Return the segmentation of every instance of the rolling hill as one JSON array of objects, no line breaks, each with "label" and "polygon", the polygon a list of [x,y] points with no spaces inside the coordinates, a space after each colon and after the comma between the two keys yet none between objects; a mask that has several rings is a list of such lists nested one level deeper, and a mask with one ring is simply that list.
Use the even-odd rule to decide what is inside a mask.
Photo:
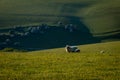
[{"label": "rolling hill", "polygon": [[[21,43],[25,45],[20,45],[25,47],[32,46],[37,48],[43,46],[41,47],[45,46],[44,48],[58,47],[62,47],[67,44],[73,44],[77,45],[84,44],[100,42],[105,39],[115,40],[119,40],[120,38],[120,22],[119,24],[120,18],[120,9],[119,11],[120,5],[119,6],[120,1],[118,0],[108,0],[69,0],[71,1],[66,0],[62,0],[58,1],[54,0],[29,0],[10,0],[12,1],[6,0],[0,0],[0,33],[6,33],[12,28],[15,26],[23,27],[24,28],[29,26],[33,27],[34,26],[38,26],[42,24],[45,24],[50,25],[48,26],[53,28],[47,33],[43,36],[39,37],[39,35],[32,35],[26,38],[23,38],[23,37],[20,39],[14,38],[13,41],[21,42]],[[71,34],[66,32],[58,26],[55,30],[55,28],[59,21],[63,23],[64,25],[71,24],[76,25],[76,26],[78,30],[75,32]],[[3,37],[0,40],[2,42],[4,42],[6,38],[4,40]],[[45,45],[49,45],[47,44],[51,45],[46,47]],[[67,41],[70,40],[72,41]]]}]

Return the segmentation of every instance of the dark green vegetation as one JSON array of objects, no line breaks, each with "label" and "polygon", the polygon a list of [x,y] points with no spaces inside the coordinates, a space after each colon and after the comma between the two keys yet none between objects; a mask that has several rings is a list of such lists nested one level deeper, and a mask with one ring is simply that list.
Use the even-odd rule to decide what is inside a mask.
[{"label": "dark green vegetation", "polygon": [[[120,49],[120,41],[116,41],[118,42],[111,42],[107,43],[97,44],[88,45],[78,46],[81,50],[81,53],[70,53],[70,54],[65,52],[64,48],[60,48],[47,50],[36,51],[23,53],[17,52],[0,52],[0,80],[119,80],[120,78]],[[104,53],[101,53],[101,51],[104,51]]]},{"label": "dark green vegetation", "polygon": [[[32,48],[41,49],[45,49],[65,46],[66,44],[75,45],[85,44],[92,43],[100,42],[105,39],[110,40],[119,40],[120,38],[120,22],[119,24],[120,18],[120,9],[119,11],[120,5],[120,0],[72,0],[58,0],[60,1],[54,0],[9,0],[0,0],[0,35],[3,31],[4,33],[7,32],[3,29],[6,28],[12,28],[15,26],[21,26],[25,27],[30,26],[36,26],[40,25],[44,23],[53,28],[50,30],[42,36],[38,35],[40,34],[35,35],[31,35],[28,37],[21,38],[21,37],[14,39],[11,41],[16,41],[22,43],[20,47],[21,48],[28,48],[28,47]],[[64,30],[60,27],[56,29],[57,24],[60,20],[64,25],[69,24],[77,25],[78,31],[71,33],[69,33]],[[6,39],[5,40],[0,37],[0,42],[4,42]]]},{"label": "dark green vegetation", "polygon": [[34,25],[39,24],[44,22],[48,24],[55,24],[59,21],[60,21],[66,24],[69,23],[76,24],[80,27],[81,27],[80,24],[85,24],[85,26],[89,29],[91,33],[96,34],[101,34],[107,32],[111,32],[113,31],[117,33],[120,29],[120,22],[119,24],[120,18],[120,9],[119,11],[120,5],[119,6],[120,2],[119,0],[97,0],[59,0],[60,1],[52,0],[30,0],[10,0],[12,1],[6,0],[0,0],[0,27],[11,27],[15,25]]},{"label": "dark green vegetation", "polygon": [[0,51],[3,52],[26,52],[28,51],[20,49],[10,48],[5,48],[1,50]]},{"label": "dark green vegetation", "polygon": [[[45,49],[65,46],[66,44],[75,45],[86,44],[91,43],[95,43],[103,41],[104,39],[111,40],[119,40],[120,38],[120,22],[119,24],[120,18],[120,9],[119,11],[120,5],[119,6],[120,0],[113,0],[115,1],[109,0],[99,0],[101,1],[93,0],[58,0],[60,1],[52,0],[28,0],[4,0],[0,0],[0,34],[5,33],[5,32],[10,30],[15,26],[19,26],[24,28],[29,26],[34,27],[38,26],[42,24],[46,24],[53,28],[47,31],[44,35],[41,36],[40,34],[35,35],[31,35],[27,37],[20,37],[18,36],[13,39],[12,37],[12,41],[11,44],[15,44],[13,43],[20,44],[17,48],[30,48],[35,50],[36,49]],[[58,26],[57,24],[60,20],[64,25],[71,24],[72,24],[78,27],[77,31],[70,33],[63,29],[64,28],[63,26],[57,27]],[[0,35],[0,44],[5,42],[4,41],[10,38],[10,36],[2,37]],[[13,46],[6,46],[9,47],[15,47]]]},{"label": "dark green vegetation", "polygon": [[[46,29],[42,26],[38,27],[36,26],[34,27],[19,27],[15,29],[14,28],[10,29],[3,29],[0,31],[4,31],[4,34],[0,35],[1,41],[0,39],[1,45],[2,47],[0,48],[11,47],[20,49],[33,50],[37,50],[46,49],[62,47],[66,46],[67,44],[72,45],[77,45],[84,44],[95,43],[100,42],[100,39],[94,37],[88,32],[84,32],[80,30],[77,28],[71,32],[63,27],[64,26],[50,26],[48,27],[50,28]],[[39,28],[41,29],[38,29]]]}]

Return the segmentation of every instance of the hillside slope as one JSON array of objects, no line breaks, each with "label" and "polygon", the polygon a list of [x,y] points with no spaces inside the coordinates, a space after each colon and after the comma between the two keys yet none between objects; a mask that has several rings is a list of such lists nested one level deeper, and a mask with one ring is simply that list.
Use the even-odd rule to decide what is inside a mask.
[{"label": "hillside slope", "polygon": [[[84,54],[91,54],[92,56],[93,53],[98,54],[111,54],[118,53],[119,55],[120,51],[119,49],[120,47],[120,41],[111,41],[113,42],[108,42],[100,43],[92,44],[78,45],[76,46],[82,51],[79,53]],[[64,47],[60,48],[57,48],[45,50],[36,51],[28,52],[29,53],[55,53],[59,54],[60,53],[64,53],[65,55],[66,52]],[[100,52],[103,51],[103,53]]]},{"label": "hillside slope", "polygon": [[[47,50],[37,51],[21,53],[19,52],[0,52],[0,80],[23,80],[119,80],[120,78],[120,41],[116,41],[118,42],[113,42],[98,44],[87,45],[81,46],[83,45],[78,46],[81,50],[81,52],[79,53],[66,53],[64,48],[51,49]],[[104,53],[100,53],[101,50],[104,50]]]},{"label": "hillside slope", "polygon": [[59,21],[63,22],[64,24],[69,23],[76,24],[80,27],[81,27],[80,24],[83,23],[84,23],[91,33],[96,34],[102,34],[102,33],[115,31],[116,32],[120,32],[120,22],[119,24],[120,18],[120,9],[119,11],[120,5],[119,6],[120,1],[118,0],[114,0],[114,3],[113,0],[102,0],[98,1],[94,0],[70,0],[72,1],[64,0],[58,1],[54,0],[48,1],[50,0],[29,0],[29,3],[28,0],[10,0],[12,1],[6,0],[1,0],[0,3],[0,27],[11,27],[15,25],[28,25],[39,24],[44,22],[50,24],[55,24]]},{"label": "hillside slope", "polygon": [[[77,45],[84,44],[100,42],[105,39],[112,40],[120,40],[120,22],[119,24],[120,18],[120,9],[119,11],[120,5],[119,6],[120,0],[110,0],[69,0],[71,1],[66,0],[62,0],[58,1],[54,0],[28,0],[10,0],[12,1],[6,0],[0,0],[0,34],[7,33],[12,29],[13,29],[17,26],[24,28],[29,26],[30,27],[36,27],[41,25],[42,24],[46,24],[51,27],[53,27],[49,31],[42,36],[37,34],[38,35],[31,35],[28,37],[21,37],[15,36],[13,39],[13,35],[7,36],[9,35],[5,36],[4,35],[0,36],[0,45],[2,42],[2,45],[6,41],[12,40],[11,44],[13,44],[12,42],[16,43],[20,42],[21,43],[21,47],[29,47],[31,46],[37,48],[47,48],[62,47],[66,45],[67,44]],[[77,31],[73,33],[68,33],[64,30],[62,28],[64,27],[56,27],[58,26],[58,22],[62,22],[64,26],[72,24],[76,26],[77,27]],[[23,34],[20,33],[20,35],[27,33],[25,29]]]}]

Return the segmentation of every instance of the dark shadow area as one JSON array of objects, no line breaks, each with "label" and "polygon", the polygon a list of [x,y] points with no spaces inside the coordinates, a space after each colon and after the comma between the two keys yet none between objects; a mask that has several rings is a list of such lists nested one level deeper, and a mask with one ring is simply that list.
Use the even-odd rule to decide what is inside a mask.
[{"label": "dark shadow area", "polygon": [[[99,1],[92,0],[92,1],[83,2],[79,3],[75,2],[63,3],[57,2],[59,3],[53,3],[50,5],[43,5],[43,7],[45,6],[50,7],[48,11],[48,13],[43,11],[42,13],[30,14],[29,12],[27,13],[4,13],[0,15],[4,15],[0,20],[0,26],[4,25],[9,26],[11,25],[11,28],[3,29],[1,27],[0,32],[0,49],[6,48],[9,47],[31,51],[48,49],[64,47],[67,45],[82,45],[87,44],[98,43],[106,39],[111,39],[116,38],[114,39],[119,39],[120,35],[120,30],[113,31],[109,32],[99,33],[91,33],[87,26],[84,23],[83,25],[82,18],[81,19],[80,14],[82,17],[81,10],[85,11],[82,9],[91,6]],[[16,28],[12,27],[15,25],[30,25],[28,26],[17,26]],[[41,25],[42,23],[46,23],[48,28],[46,30],[46,25]],[[53,15],[51,12],[49,13],[50,10],[53,11]],[[94,37],[93,34],[98,36],[99,37]],[[60,20],[61,24],[57,24]],[[59,9],[54,11],[53,9]],[[53,25],[50,24],[53,23]],[[55,7],[57,8],[52,8]],[[38,11],[39,13],[39,10]],[[4,19],[5,18],[7,19]],[[35,24],[37,25],[34,25]]]},{"label": "dark shadow area", "polygon": [[[49,25],[48,24],[49,28],[45,30],[44,29],[36,30],[37,29],[26,30],[26,28],[31,28],[29,27],[22,27],[17,30],[13,29],[15,30],[11,33],[10,31],[9,35],[5,36],[6,35],[1,35],[0,40],[0,41],[3,46],[3,43],[5,47],[12,47],[20,49],[24,49],[30,51],[39,50],[55,48],[65,47],[67,45],[81,45],[86,44],[97,43],[101,41],[101,40],[97,38],[92,35],[87,27],[88,26],[85,26],[81,20],[81,18],[79,17],[68,15],[66,14],[75,14],[81,9],[84,7],[86,7],[90,6],[93,2],[88,3],[56,3],[57,6],[61,6],[60,10],[60,14],[58,15],[52,15],[47,13],[45,14],[8,14],[12,16],[23,17],[39,17],[38,22],[44,22],[51,21],[56,23],[60,21],[61,23],[62,21],[62,25],[57,25],[55,26]],[[6,32],[12,30],[12,28],[10,29],[1,30],[0,32]],[[30,27],[36,28],[40,25],[34,25]],[[18,22],[20,22],[25,19],[18,19],[17,18]],[[28,21],[36,21],[32,19]],[[13,20],[13,22],[16,22],[16,20]],[[65,28],[66,26],[68,27],[67,29]],[[41,26],[40,27],[41,29]]]},{"label": "dark shadow area", "polygon": [[[67,22],[68,21],[69,23],[61,25],[55,26],[47,26],[50,28],[37,30],[33,32],[29,32],[28,30],[30,27],[18,27],[18,30],[14,29],[9,29],[3,30],[4,31],[9,32],[9,35],[2,35],[1,34],[0,39],[1,47],[3,43],[5,45],[2,47],[11,47],[19,49],[22,49],[30,51],[39,50],[49,49],[56,48],[65,47],[67,45],[80,45],[87,44],[96,43],[100,42],[100,39],[93,37],[89,30],[80,20],[80,18],[72,16],[64,16]],[[67,25],[70,25],[71,23],[73,27],[72,30],[72,31],[69,29],[65,29],[66,24]],[[35,25],[36,26],[31,26],[31,27],[36,28],[37,28],[38,24],[37,26]],[[13,32],[10,30],[14,30]],[[40,28],[42,27],[41,25]],[[1,29],[1,33],[2,31]],[[14,32],[15,30],[15,34]],[[18,33],[19,31],[19,35]]]}]

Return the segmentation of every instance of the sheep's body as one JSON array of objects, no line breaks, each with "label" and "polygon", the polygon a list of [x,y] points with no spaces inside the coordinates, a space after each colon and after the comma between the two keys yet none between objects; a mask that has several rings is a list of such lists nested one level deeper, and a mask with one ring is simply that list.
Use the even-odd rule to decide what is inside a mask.
[{"label": "sheep's body", "polygon": [[65,49],[67,53],[68,51],[69,53],[72,52],[80,52],[80,50],[76,47],[78,46],[72,46],[66,45]]}]

